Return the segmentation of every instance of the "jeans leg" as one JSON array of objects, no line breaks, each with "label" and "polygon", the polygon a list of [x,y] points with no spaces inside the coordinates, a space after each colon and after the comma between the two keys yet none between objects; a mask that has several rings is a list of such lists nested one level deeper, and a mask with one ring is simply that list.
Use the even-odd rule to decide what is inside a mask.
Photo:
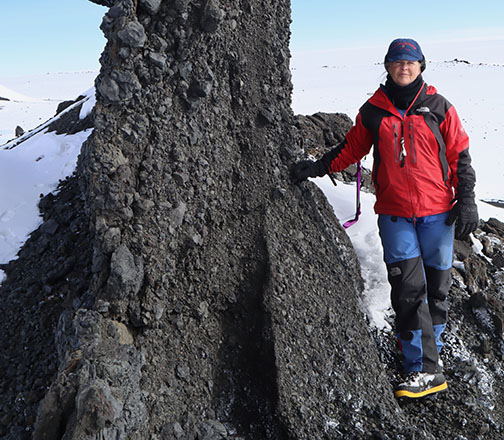
[{"label": "jeans leg", "polygon": [[427,296],[424,272],[421,257],[410,259],[388,265],[388,278],[392,288],[391,295],[392,305],[396,314],[396,330],[404,359],[404,369],[406,373],[417,371],[433,372],[437,371],[438,355],[434,330],[427,301]]},{"label": "jeans leg", "polygon": [[392,305],[396,315],[396,330],[401,348],[404,356],[404,372],[419,371],[433,372],[437,371],[438,354],[433,326],[427,301],[427,290],[420,245],[417,234],[417,226],[412,219],[381,215],[378,220],[378,224],[384,252],[384,258],[388,271],[388,279],[391,286],[391,295]]},{"label": "jeans leg", "polygon": [[441,338],[441,336],[446,327],[448,315],[448,305],[447,298],[451,283],[451,269],[445,270],[440,270],[429,267],[425,267],[425,271],[427,284],[427,294],[429,309],[433,325],[437,348],[439,353],[443,345]]},{"label": "jeans leg", "polygon": [[423,218],[417,225],[418,237],[424,263],[427,287],[427,294],[429,309],[433,324],[437,348],[439,352],[443,345],[441,340],[441,336],[446,327],[448,311],[448,307],[447,298],[451,284],[451,270],[453,258],[453,225],[448,226],[445,222],[448,214],[448,212]]}]

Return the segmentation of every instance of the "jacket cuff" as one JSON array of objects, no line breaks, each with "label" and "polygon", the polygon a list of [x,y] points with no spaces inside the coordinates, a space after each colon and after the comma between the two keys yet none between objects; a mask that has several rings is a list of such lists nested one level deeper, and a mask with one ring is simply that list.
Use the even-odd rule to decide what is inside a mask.
[{"label": "jacket cuff", "polygon": [[320,159],[314,162],[315,167],[314,168],[316,173],[316,177],[322,177],[326,175],[329,171],[322,159]]},{"label": "jacket cuff", "polygon": [[476,205],[475,198],[474,196],[463,195],[465,196],[457,196],[457,203],[467,205]]}]

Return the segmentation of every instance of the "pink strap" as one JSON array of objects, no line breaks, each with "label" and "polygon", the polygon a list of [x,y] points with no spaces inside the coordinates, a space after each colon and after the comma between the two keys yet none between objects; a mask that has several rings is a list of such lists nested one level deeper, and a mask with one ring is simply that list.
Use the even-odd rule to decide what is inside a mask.
[{"label": "pink strap", "polygon": [[361,212],[360,194],[361,186],[361,170],[362,168],[360,160],[357,164],[357,171],[356,176],[357,180],[356,191],[356,210],[355,217],[352,219],[344,223],[343,226],[345,229],[348,228],[357,222],[360,216]]}]

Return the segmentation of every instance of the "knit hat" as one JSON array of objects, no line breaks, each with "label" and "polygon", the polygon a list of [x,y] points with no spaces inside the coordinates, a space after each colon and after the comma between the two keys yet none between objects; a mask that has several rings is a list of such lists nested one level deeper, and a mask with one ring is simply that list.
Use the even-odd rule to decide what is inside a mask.
[{"label": "knit hat", "polygon": [[385,57],[385,62],[392,62],[400,60],[415,61],[421,61],[423,58],[423,54],[421,49],[419,45],[415,40],[409,39],[396,39],[390,43],[387,53]]}]

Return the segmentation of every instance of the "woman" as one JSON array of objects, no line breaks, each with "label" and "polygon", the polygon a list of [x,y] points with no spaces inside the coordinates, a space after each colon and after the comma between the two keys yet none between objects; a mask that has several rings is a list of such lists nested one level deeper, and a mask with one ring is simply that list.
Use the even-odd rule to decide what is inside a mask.
[{"label": "woman", "polygon": [[355,122],[343,142],[316,161],[301,161],[293,167],[293,179],[297,182],[342,170],[364,158],[373,146],[374,162],[372,176],[376,191],[375,211],[378,215],[378,223],[391,290],[391,302],[396,315],[395,322],[399,345],[404,356],[405,379],[395,390],[396,397],[420,397],[447,389],[438,354],[442,346],[441,337],[447,322],[447,295],[450,288],[454,229],[456,239],[463,239],[476,229],[479,219],[474,195],[475,176],[469,153],[469,141],[454,107],[432,87],[423,82],[421,73],[426,69],[425,59],[418,43],[411,39],[395,39],[390,45],[385,57],[386,81],[360,109]]}]

